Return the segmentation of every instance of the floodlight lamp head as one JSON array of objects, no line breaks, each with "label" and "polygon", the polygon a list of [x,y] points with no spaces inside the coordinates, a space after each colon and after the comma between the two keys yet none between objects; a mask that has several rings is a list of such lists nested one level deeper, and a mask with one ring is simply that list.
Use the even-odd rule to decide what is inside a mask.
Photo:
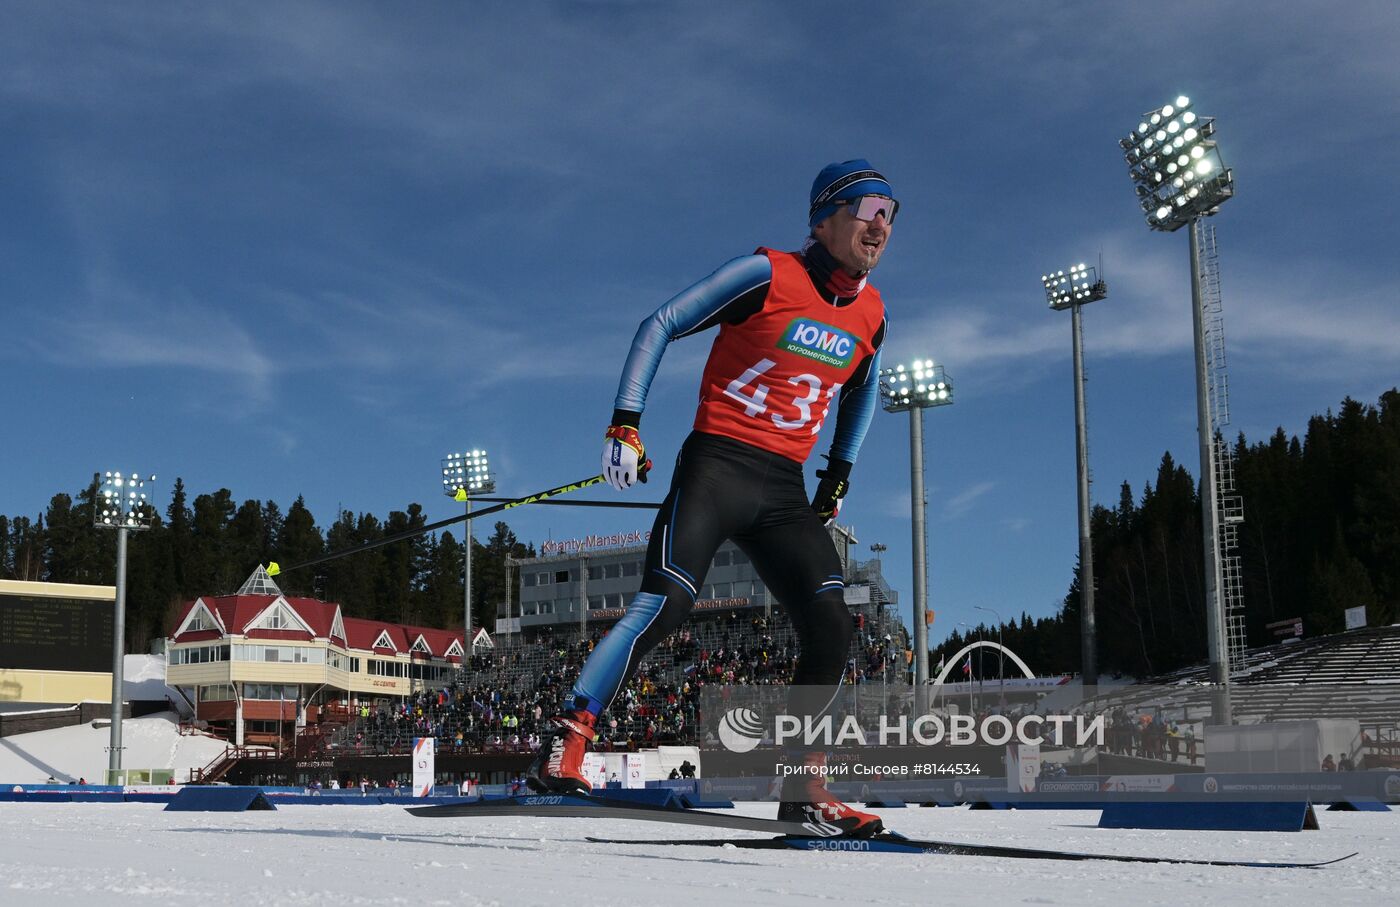
[{"label": "floodlight lamp head", "polygon": [[147,481],[154,482],[157,477],[153,474],[144,480],[136,471],[125,475],[117,470],[94,475],[98,497],[94,499],[94,526],[101,528],[112,528],[138,531],[150,528],[155,518],[155,511],[144,490]]},{"label": "floodlight lamp head", "polygon": [[1191,99],[1181,94],[1175,101],[1145,115],[1139,126],[1119,142],[1127,145],[1125,156],[1138,200],[1150,228],[1168,232],[1179,229],[1198,217],[1213,215],[1234,192],[1232,173],[1223,164],[1216,144],[1210,140],[1215,131],[1212,118],[1201,118],[1191,109]]},{"label": "floodlight lamp head", "polygon": [[1044,281],[1047,303],[1051,309],[1058,310],[1068,309],[1102,299],[1107,297],[1106,283],[1097,277],[1097,269],[1081,262],[1071,266],[1067,271],[1051,272],[1061,276],[1053,276]]},{"label": "floodlight lamp head", "polygon": [[914,360],[910,367],[900,364],[880,370],[879,377],[880,394],[883,408],[890,412],[901,412],[913,409],[952,404],[952,383],[941,365],[929,360]]},{"label": "floodlight lamp head", "polygon": [[467,494],[488,493],[495,490],[494,478],[490,475],[488,454],[484,449],[475,448],[463,453],[452,453],[443,459],[443,490],[446,495],[460,501],[466,499]]}]

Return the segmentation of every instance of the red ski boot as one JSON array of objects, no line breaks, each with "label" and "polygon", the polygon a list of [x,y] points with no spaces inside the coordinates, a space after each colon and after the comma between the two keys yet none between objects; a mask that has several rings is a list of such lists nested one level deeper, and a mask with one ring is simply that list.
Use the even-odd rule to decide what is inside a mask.
[{"label": "red ski boot", "polygon": [[558,715],[550,719],[553,726],[546,734],[534,759],[527,772],[526,780],[529,787],[538,793],[590,793],[591,785],[583,773],[583,757],[591,743],[598,738],[593,729],[597,717],[585,711],[577,710]]},{"label": "red ski boot", "polygon": [[823,753],[805,755],[800,765],[793,766],[798,772],[787,776],[784,780],[780,795],[779,820],[802,823],[816,836],[831,836],[870,837],[884,830],[880,816],[858,811],[826,792],[826,759]]}]

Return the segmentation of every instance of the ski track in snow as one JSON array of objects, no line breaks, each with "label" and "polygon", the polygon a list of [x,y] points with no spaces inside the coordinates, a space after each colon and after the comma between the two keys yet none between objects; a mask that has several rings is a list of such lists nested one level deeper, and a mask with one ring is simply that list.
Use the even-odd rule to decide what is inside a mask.
[{"label": "ski track in snow", "polygon": [[[1328,905],[1395,903],[1400,886],[1394,858],[1400,851],[1400,817],[1394,813],[1319,813],[1320,832],[1278,833],[1099,830],[1090,811],[971,811],[965,808],[881,810],[887,824],[910,836],[1031,847],[1198,858],[1318,860],[1361,850],[1361,857],[1316,871],[1099,863],[1061,863],[996,858],[603,845],[584,841],[586,834],[661,839],[668,835],[705,837],[707,829],[678,829],[622,820],[538,818],[422,819],[396,806],[282,806],[275,812],[165,813],[161,804],[3,803],[0,807],[0,905],[96,904],[211,905],[530,904],[645,902],[664,904],[945,904],[1186,905],[1258,903]],[[745,814],[771,816],[772,804],[740,804]]]}]

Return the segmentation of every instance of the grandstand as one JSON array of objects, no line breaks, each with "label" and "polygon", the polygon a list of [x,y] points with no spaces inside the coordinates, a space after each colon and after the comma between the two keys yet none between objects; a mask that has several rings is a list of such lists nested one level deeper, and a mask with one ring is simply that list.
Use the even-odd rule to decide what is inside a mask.
[{"label": "grandstand", "polygon": [[[1292,639],[1247,651],[1232,677],[1231,692],[1235,721],[1241,725],[1319,719],[1348,719],[1358,721],[1363,737],[1363,753],[1368,767],[1400,766],[1400,624],[1386,627],[1360,629],[1308,639]],[[1087,710],[1153,713],[1201,726],[1210,712],[1209,667],[1201,664],[1150,678],[1140,684],[1115,689],[1085,703]]]},{"label": "grandstand", "polygon": [[[587,656],[605,631],[595,625],[584,639],[574,627],[554,626],[516,639],[498,638],[498,648],[490,654],[473,656],[469,669],[442,690],[417,693],[401,702],[361,707],[361,713],[324,740],[324,753],[397,754],[407,752],[414,735],[436,735],[443,753],[524,753],[532,751],[548,717],[558,712]],[[700,691],[710,683],[785,684],[791,679],[798,650],[796,632],[780,608],[771,613],[732,611],[697,615],[645,658],[612,707],[600,717],[601,746],[623,750],[695,742],[700,719]],[[848,665],[847,682],[900,682],[907,670],[907,631],[879,600],[853,607],[854,634]]]}]

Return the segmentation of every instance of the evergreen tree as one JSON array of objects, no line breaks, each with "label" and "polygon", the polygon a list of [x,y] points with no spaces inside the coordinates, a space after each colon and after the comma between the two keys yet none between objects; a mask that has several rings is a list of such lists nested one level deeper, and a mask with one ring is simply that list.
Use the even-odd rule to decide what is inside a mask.
[{"label": "evergreen tree", "polygon": [[[283,566],[289,566],[313,559],[325,553],[325,543],[312,515],[306,506],[303,496],[299,496],[289,509],[282,523],[275,548],[275,555],[268,559],[277,561]],[[275,578],[280,587],[289,594],[311,595],[317,592],[315,578],[323,572],[319,566]]]},{"label": "evergreen tree", "polygon": [[80,495],[76,505],[68,495],[61,493],[53,496],[46,512],[47,533],[44,542],[45,547],[46,579],[53,582],[93,584],[112,583],[114,575],[114,533],[95,528],[94,503],[97,496],[97,486],[95,482]]},{"label": "evergreen tree", "polygon": [[[384,548],[377,548],[330,561],[320,566],[328,599],[339,602],[349,615],[396,622],[400,615],[389,602],[379,596],[379,578],[383,573]],[[331,552],[352,548],[383,538],[385,534],[379,520],[369,513],[357,515],[343,510],[336,522],[327,533],[326,544]]]},{"label": "evergreen tree", "polygon": [[533,549],[521,543],[506,522],[496,521],[492,534],[485,545],[474,544],[473,579],[473,610],[474,624],[494,632],[494,622],[508,596],[507,559],[519,559],[533,556]]},{"label": "evergreen tree", "polygon": [[273,500],[268,500],[263,506],[261,516],[264,532],[261,542],[261,550],[262,556],[259,561],[261,563],[271,559],[272,554],[278,550],[281,535],[284,523],[284,518],[278,505]]},{"label": "evergreen tree", "polygon": [[14,579],[22,581],[39,581],[43,579],[45,570],[44,562],[45,530],[42,515],[32,522],[28,517],[17,516],[10,523],[10,573]]},{"label": "evergreen tree", "polygon": [[175,620],[184,597],[175,572],[171,528],[157,518],[150,529],[136,535],[130,548],[128,572],[128,603],[137,602],[137,609],[127,615],[128,645],[130,651],[146,651],[153,640],[165,637],[175,630]]},{"label": "evergreen tree", "polygon": [[[422,535],[388,544],[379,550],[381,567],[375,589],[376,611],[387,619],[402,623],[417,624],[420,618],[417,606],[417,599],[421,586],[419,574],[427,545]],[[392,511],[384,525],[383,536],[391,536],[426,525],[421,505],[415,503],[409,505],[407,511]],[[368,555],[352,555],[361,558]]]},{"label": "evergreen tree", "polygon": [[427,566],[423,573],[420,597],[422,620],[433,627],[454,628],[461,626],[464,618],[463,548],[450,531],[446,531],[438,538],[431,540],[425,554]]},{"label": "evergreen tree", "polygon": [[247,500],[240,506],[227,526],[227,543],[225,549],[231,561],[229,568],[235,578],[236,588],[260,565],[271,559],[272,549],[269,545],[269,532],[264,518],[265,508],[261,501]]},{"label": "evergreen tree", "polygon": [[189,587],[200,590],[197,594],[225,595],[234,593],[247,575],[243,569],[246,565],[236,561],[236,554],[231,544],[229,525],[236,512],[229,489],[220,489],[212,495],[200,495],[194,501],[192,527],[192,545],[186,578]]},{"label": "evergreen tree", "polygon": [[194,545],[192,525],[194,516],[188,506],[186,494],[182,479],[177,476],[173,490],[171,502],[166,512],[169,533],[167,544],[170,552],[171,566],[175,588],[183,594],[193,597],[198,594],[189,576],[190,561]]}]

